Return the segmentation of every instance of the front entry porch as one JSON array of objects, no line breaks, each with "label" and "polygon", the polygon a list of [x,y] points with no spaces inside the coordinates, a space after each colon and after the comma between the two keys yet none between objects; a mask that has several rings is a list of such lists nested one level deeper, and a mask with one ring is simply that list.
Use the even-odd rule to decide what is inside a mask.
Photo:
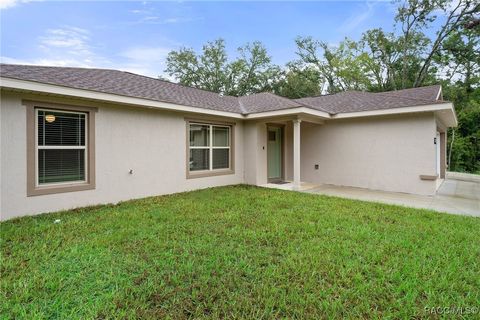
[{"label": "front entry porch", "polygon": [[248,141],[244,150],[245,168],[245,183],[258,186],[289,190],[307,191],[317,186],[314,181],[306,178],[316,178],[320,170],[320,163],[315,155],[311,156],[311,150],[318,150],[317,144],[313,141],[302,140],[302,131],[308,138],[308,133],[316,130],[325,124],[326,119],[319,116],[312,116],[305,113],[293,113],[288,116],[272,116],[266,114],[260,118],[245,123],[244,132],[244,142]]},{"label": "front entry porch", "polygon": [[323,124],[323,120],[306,118],[297,115],[289,118],[270,118],[258,121],[252,131],[257,131],[256,137],[258,142],[256,169],[256,185],[260,186],[276,188],[286,190],[307,190],[317,186],[307,181],[302,181],[302,172],[301,168],[302,164],[301,154],[302,145],[301,136],[302,126],[318,126]]}]

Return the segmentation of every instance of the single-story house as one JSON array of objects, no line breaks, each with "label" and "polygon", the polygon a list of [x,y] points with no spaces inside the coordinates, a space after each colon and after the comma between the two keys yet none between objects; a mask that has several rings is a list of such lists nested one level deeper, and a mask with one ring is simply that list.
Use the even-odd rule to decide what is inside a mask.
[{"label": "single-story house", "polygon": [[329,184],[426,195],[433,195],[444,177],[446,168],[446,128],[457,126],[453,103],[443,100],[441,87],[437,85],[382,93],[352,91],[299,99],[287,99],[268,92],[239,97],[226,96],[157,79],[115,70],[1,64],[0,69],[1,83],[0,133],[0,210],[2,220],[27,215],[178,192],[209,187],[245,183],[259,186],[290,181],[294,189],[299,189],[302,183]]}]

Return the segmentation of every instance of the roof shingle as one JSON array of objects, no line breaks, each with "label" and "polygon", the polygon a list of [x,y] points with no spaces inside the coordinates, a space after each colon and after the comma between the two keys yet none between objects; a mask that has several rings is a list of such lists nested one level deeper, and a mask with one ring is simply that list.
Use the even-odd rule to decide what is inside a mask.
[{"label": "roof shingle", "polygon": [[189,87],[157,79],[122,71],[105,69],[96,69],[61,67],[51,67],[1,64],[0,76],[17,79],[26,80],[69,87],[79,89],[83,89],[112,94],[178,104],[221,111],[225,111],[239,113],[237,97],[227,96],[222,96],[216,93]]},{"label": "roof shingle", "polygon": [[316,109],[324,110],[332,114],[388,109],[404,107],[409,107],[440,103],[444,103],[446,101],[436,100],[441,86],[438,85],[424,87],[377,93],[354,91],[348,91],[330,95],[303,98],[294,100]]},{"label": "roof shingle", "polygon": [[244,96],[238,98],[240,104],[243,109],[243,113],[247,114],[251,113],[264,112],[278,110],[300,107],[305,106],[300,103],[290,99],[273,94],[268,92],[263,92],[265,93],[261,93]]},{"label": "roof shingle", "polygon": [[394,91],[377,93],[350,91],[335,94],[304,98],[294,100],[278,96],[271,93],[262,93],[239,97],[223,96],[213,92],[189,87],[174,83],[118,70],[62,67],[47,67],[41,66],[0,64],[0,77],[17,79],[106,93],[202,108],[207,109],[245,114],[287,109],[301,107],[307,107],[333,114],[417,106],[445,102],[437,99],[441,89],[439,85]]}]

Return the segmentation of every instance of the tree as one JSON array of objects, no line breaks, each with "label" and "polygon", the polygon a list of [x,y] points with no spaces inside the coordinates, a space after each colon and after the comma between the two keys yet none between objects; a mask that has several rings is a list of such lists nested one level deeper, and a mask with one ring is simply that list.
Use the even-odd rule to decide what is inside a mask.
[{"label": "tree", "polygon": [[287,65],[288,71],[284,72],[283,77],[276,83],[275,83],[273,88],[275,93],[282,96],[294,99],[299,98],[319,95],[321,94],[320,77],[319,73],[314,69],[310,67],[299,69],[294,65]]},{"label": "tree", "polygon": [[182,48],[178,51],[171,51],[167,57],[167,66],[166,71],[169,75],[174,77],[182,84],[228,95],[242,95],[269,90],[270,91],[280,74],[280,68],[271,63],[271,58],[268,54],[266,48],[259,42],[250,43],[237,49],[239,56],[236,60],[229,62],[224,40],[218,39],[203,46],[202,54],[197,55],[193,49]]},{"label": "tree", "polygon": [[444,98],[454,102],[459,124],[458,128],[450,130],[448,148],[451,155],[449,170],[480,173],[480,57],[480,25],[474,25],[470,22],[465,22],[445,38],[439,51],[432,59],[432,63],[436,65],[440,71],[437,76],[442,80],[444,91]]},{"label": "tree", "polygon": [[347,90],[365,90],[370,86],[372,81],[371,64],[371,58],[362,49],[361,43],[359,43],[346,39],[337,46],[330,46],[324,42],[315,40],[311,37],[299,37],[296,39],[297,49],[296,53],[299,59],[290,63],[290,65],[295,65],[297,70],[308,68],[312,70],[316,70],[319,74],[320,85],[326,92],[331,93]]},{"label": "tree", "polygon": [[449,80],[449,83],[461,81],[468,92],[473,92],[475,84],[480,83],[480,26],[473,29],[464,28],[454,31],[445,40],[442,46],[442,50],[438,54],[434,56],[434,62],[439,65],[442,72],[441,77]]},{"label": "tree", "polygon": [[400,55],[399,50],[399,39],[392,33],[386,33],[381,29],[373,29],[365,32],[362,37],[362,45],[369,54],[372,60],[368,68],[373,75],[375,80],[375,85],[371,86],[369,90],[378,91],[396,90],[398,86],[397,81],[397,67]]},{"label": "tree", "polygon": [[[434,58],[441,50],[445,39],[463,25],[470,23],[475,19],[474,14],[479,12],[480,5],[474,0],[460,0],[456,1],[442,0],[410,0],[406,1],[402,1],[396,17],[396,21],[401,24],[403,34],[402,38],[403,70],[403,80],[405,80],[407,74],[406,66],[408,63],[407,55],[408,49],[414,42],[411,35],[417,33],[421,33],[427,27],[431,27],[431,22],[437,20],[438,13],[445,17],[443,22],[436,31],[430,45],[427,49],[423,58],[419,69],[415,76],[414,87],[421,86],[425,81]],[[405,81],[402,84],[405,89],[406,86]]]}]

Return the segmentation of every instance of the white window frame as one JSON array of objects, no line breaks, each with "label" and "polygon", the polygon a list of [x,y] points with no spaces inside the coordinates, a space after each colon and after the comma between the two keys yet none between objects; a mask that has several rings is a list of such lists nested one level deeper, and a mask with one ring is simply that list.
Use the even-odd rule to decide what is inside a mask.
[{"label": "white window frame", "polygon": [[[88,126],[89,120],[88,122],[89,113],[85,112],[78,111],[69,111],[56,109],[40,108],[35,108],[35,187],[42,187],[57,186],[77,184],[82,184],[87,183],[88,179],[88,167],[89,169],[88,162],[89,157],[88,154],[88,143],[89,139],[88,135],[89,133]],[[38,121],[39,111],[43,111],[59,113],[82,114],[85,116],[85,128],[84,126],[85,134],[85,146],[40,146],[38,143]],[[39,150],[48,150],[48,149],[52,150],[67,149],[84,149],[84,172],[85,180],[78,180],[62,182],[46,183],[39,184],[40,177],[39,176],[39,161],[38,156]]]},{"label": "white window frame", "polygon": [[[232,167],[232,154],[231,150],[232,142],[232,126],[226,125],[215,124],[195,122],[189,122],[188,131],[189,134],[188,139],[188,146],[189,158],[190,156],[190,149],[209,149],[209,169],[205,170],[190,170],[190,163],[188,166],[189,173],[194,174],[199,174],[207,172],[230,171]],[[209,139],[208,137],[209,145],[207,146],[191,146],[190,135],[191,125],[209,126]],[[213,149],[228,149],[229,157],[229,163],[227,168],[223,168],[213,169]],[[228,146],[213,146],[213,127],[219,127],[228,129]]]}]

